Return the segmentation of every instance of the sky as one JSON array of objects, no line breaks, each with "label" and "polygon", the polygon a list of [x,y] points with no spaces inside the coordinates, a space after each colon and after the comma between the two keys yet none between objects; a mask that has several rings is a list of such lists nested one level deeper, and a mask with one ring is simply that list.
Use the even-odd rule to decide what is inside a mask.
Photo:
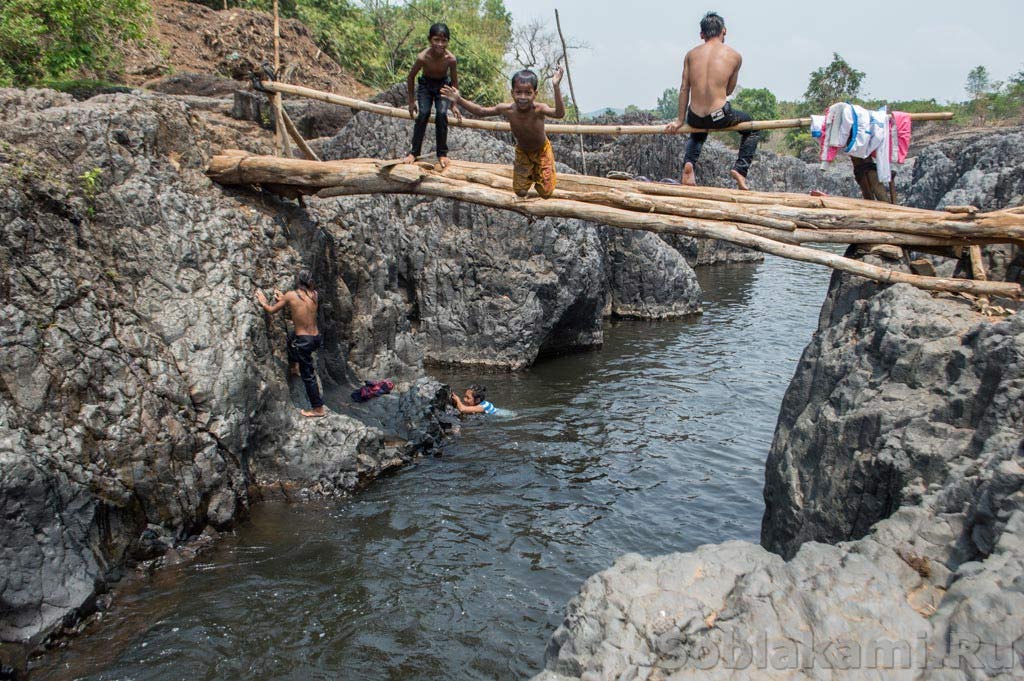
[{"label": "sky", "polygon": [[[684,53],[699,43],[699,22],[705,11],[714,10],[724,17],[728,31],[726,41],[744,56],[738,85],[751,88],[766,87],[783,100],[801,99],[811,72],[829,63],[835,51],[854,67],[866,73],[861,95],[884,100],[931,99],[944,102],[968,99],[964,89],[969,70],[983,64],[994,80],[1003,80],[1024,69],[1024,0],[857,0],[853,2],[794,2],[790,0],[710,0],[703,4],[662,0],[503,0],[517,24],[539,17],[554,26],[554,11],[557,7],[566,36],[588,43],[589,49],[569,53],[575,90],[582,111],[633,104],[651,109],[666,88],[679,86]],[[853,16],[869,23],[847,30]]]}]

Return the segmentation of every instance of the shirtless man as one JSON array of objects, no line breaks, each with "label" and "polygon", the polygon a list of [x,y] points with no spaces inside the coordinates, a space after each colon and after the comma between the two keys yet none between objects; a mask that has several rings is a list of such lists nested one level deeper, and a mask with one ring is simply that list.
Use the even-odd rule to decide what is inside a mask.
[{"label": "shirtless man", "polygon": [[[701,38],[705,43],[691,50],[685,56],[679,95],[678,118],[666,126],[666,133],[676,133],[685,123],[693,128],[714,129],[729,127],[752,120],[751,116],[738,110],[733,109],[727,99],[735,90],[742,57],[738,52],[725,44],[726,29],[723,18],[710,11],[700,22]],[[742,131],[738,157],[730,173],[740,190],[747,190],[746,177],[759,140],[757,131]],[[709,133],[690,133],[685,152],[682,184],[696,186],[695,166]]]},{"label": "shirtless man", "polygon": [[[411,149],[403,162],[412,164],[421,153],[423,140],[432,109],[435,109],[436,154],[442,170],[448,166],[448,149],[447,144],[449,100],[441,96],[441,88],[448,85],[458,88],[457,59],[448,49],[450,34],[448,26],[442,23],[436,23],[429,28],[428,35],[430,46],[419,53],[407,77],[408,110],[415,120]],[[422,69],[417,85],[416,76]]]},{"label": "shirtless man", "polygon": [[273,314],[287,306],[295,329],[288,337],[287,350],[292,373],[301,375],[311,407],[309,410],[299,410],[303,417],[322,417],[326,414],[317,379],[312,354],[321,347],[322,341],[317,324],[318,295],[311,273],[307,270],[302,270],[297,274],[294,289],[285,293],[274,289],[275,302],[271,305],[261,290],[256,291],[256,299],[266,312]]},{"label": "shirtless man", "polygon": [[513,172],[513,189],[518,196],[525,197],[533,185],[542,198],[550,198],[555,189],[557,179],[553,151],[545,131],[545,117],[564,118],[565,110],[560,89],[563,69],[558,66],[552,78],[555,107],[536,101],[539,81],[535,73],[528,70],[519,71],[511,78],[511,95],[514,102],[485,107],[462,97],[455,86],[442,87],[441,94],[476,115],[483,117],[499,115],[507,119],[516,142]]}]

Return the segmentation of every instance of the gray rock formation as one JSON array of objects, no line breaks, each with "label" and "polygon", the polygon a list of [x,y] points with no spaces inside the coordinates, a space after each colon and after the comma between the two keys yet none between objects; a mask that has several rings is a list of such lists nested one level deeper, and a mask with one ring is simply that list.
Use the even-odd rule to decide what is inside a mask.
[{"label": "gray rock formation", "polygon": [[1024,127],[977,133],[969,137],[956,138],[930,145],[919,152],[913,166],[913,183],[906,197],[906,204],[923,208],[940,209],[950,205],[973,205],[983,210],[994,210],[1024,205],[1024,167],[1020,162],[1024,149]]},{"label": "gray rock formation", "polygon": [[[1017,127],[946,140],[924,148],[913,162],[913,183],[906,195],[905,204],[923,208],[938,209],[953,205],[972,205],[986,211],[1024,206],[1024,166],[1019,162],[1024,154],[1024,128]],[[986,267],[990,278],[1024,283],[1024,249],[1010,245],[985,247]]]},{"label": "gray rock formation", "polygon": [[[682,257],[651,234],[620,235],[581,221],[535,221],[450,201],[405,197],[353,197],[298,205],[268,196],[214,186],[203,174],[211,153],[230,146],[264,152],[268,140],[255,125],[224,116],[222,100],[137,93],[101,96],[82,102],[47,91],[2,90],[0,94],[0,206],[3,313],[0,317],[0,499],[5,521],[0,537],[0,640],[35,643],[93,605],[96,594],[134,561],[150,559],[209,527],[228,528],[260,495],[342,494],[438,443],[442,431],[435,417],[445,398],[443,387],[422,378],[424,360],[523,368],[543,354],[580,350],[601,344],[602,311],[657,317],[699,310],[696,281]],[[254,288],[287,288],[297,268],[312,269],[322,292],[320,374],[331,415],[312,422],[296,416],[305,399],[297,382],[287,383],[284,319],[267,317],[252,301]],[[399,393],[353,407],[346,395],[360,380],[388,376],[399,382]],[[408,143],[408,125],[389,128],[355,120],[349,140]],[[507,145],[483,136],[469,143],[494,146],[485,153],[510,155]]]},{"label": "gray rock formation", "polygon": [[650,559],[627,555],[585,583],[549,644],[542,681],[611,678],[865,678],[958,679],[1019,678],[1024,658],[1024,594],[1019,577],[1024,555],[1024,311],[1002,321],[982,317],[960,301],[934,297],[906,286],[865,289],[840,280],[832,292],[859,290],[862,297],[837,295],[823,312],[821,327],[801,360],[785,400],[768,466],[763,544],[785,556],[738,541]]},{"label": "gray rock formation", "polygon": [[[76,103],[56,93],[0,91],[0,222],[3,226],[0,336],[0,506],[5,520],[0,535],[0,641],[36,642],[80,611],[88,611],[96,593],[130,562],[146,558],[211,526],[227,527],[247,511],[254,482],[269,487],[282,483],[320,493],[342,493],[437,442],[440,432],[432,416],[444,396],[440,386],[421,381],[420,357],[388,347],[363,347],[366,365],[394,371],[404,392],[382,399],[374,418],[363,420],[345,404],[354,379],[369,377],[347,362],[348,339],[363,334],[358,311],[370,298],[387,296],[387,282],[353,296],[346,286],[345,254],[336,245],[351,233],[317,225],[316,213],[246,193],[227,193],[209,182],[203,173],[211,150],[207,138],[231,139],[239,130],[213,131],[217,116],[206,119],[183,103],[161,95],[111,95]],[[313,269],[322,284],[325,342],[320,373],[333,414],[316,422],[297,419],[295,391],[287,382],[283,319],[269,319],[251,302],[255,286],[287,288],[292,273],[301,267]]]}]

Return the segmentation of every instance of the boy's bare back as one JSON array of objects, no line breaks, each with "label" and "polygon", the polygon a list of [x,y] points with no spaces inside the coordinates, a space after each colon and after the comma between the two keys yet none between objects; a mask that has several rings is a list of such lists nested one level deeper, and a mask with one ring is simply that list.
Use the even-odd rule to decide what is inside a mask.
[{"label": "boy's bare back", "polygon": [[742,58],[736,50],[718,40],[711,40],[690,50],[684,59],[684,86],[688,84],[690,88],[689,109],[695,116],[705,116],[724,105],[728,96],[735,88]]},{"label": "boy's bare back", "polygon": [[319,335],[317,323],[318,296],[313,292],[302,289],[295,289],[284,294],[284,299],[287,304],[292,321],[297,335]]}]

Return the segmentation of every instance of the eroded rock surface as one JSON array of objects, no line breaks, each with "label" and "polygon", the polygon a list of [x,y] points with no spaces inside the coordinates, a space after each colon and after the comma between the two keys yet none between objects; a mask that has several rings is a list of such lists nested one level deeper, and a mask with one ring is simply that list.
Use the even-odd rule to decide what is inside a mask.
[{"label": "eroded rock surface", "polygon": [[[383,414],[368,422],[347,414],[346,394],[356,379],[369,377],[347,363],[348,341],[361,330],[353,313],[371,295],[354,296],[346,289],[344,261],[331,228],[320,227],[315,214],[253,194],[223,192],[203,175],[210,152],[208,123],[186,104],[162,95],[109,95],[78,103],[59,95],[0,90],[0,109],[6,117],[0,135],[0,222],[3,226],[0,339],[0,503],[5,520],[0,538],[0,638],[6,641],[37,641],[83,608],[128,562],[146,558],[209,527],[226,528],[247,511],[253,483],[286,483],[324,493],[342,493],[435,443],[439,434],[431,422],[441,387],[417,380],[422,373],[418,355],[402,357],[389,347],[364,348],[364,360],[403,381],[404,393],[382,401]],[[269,319],[253,302],[254,288],[286,288],[299,267],[312,268],[322,284],[325,340],[321,373],[332,414],[314,423],[297,418],[297,385],[288,386],[282,318]]]},{"label": "eroded rock surface", "polygon": [[768,464],[763,544],[786,558],[753,544],[734,542],[656,558],[626,556],[586,582],[548,646],[542,680],[625,678],[824,678],[960,679],[1017,678],[1024,660],[1024,588],[1019,577],[1024,558],[1024,312],[1003,320],[984,318],[962,303],[898,285],[826,309],[819,331],[804,354],[787,395]]}]

